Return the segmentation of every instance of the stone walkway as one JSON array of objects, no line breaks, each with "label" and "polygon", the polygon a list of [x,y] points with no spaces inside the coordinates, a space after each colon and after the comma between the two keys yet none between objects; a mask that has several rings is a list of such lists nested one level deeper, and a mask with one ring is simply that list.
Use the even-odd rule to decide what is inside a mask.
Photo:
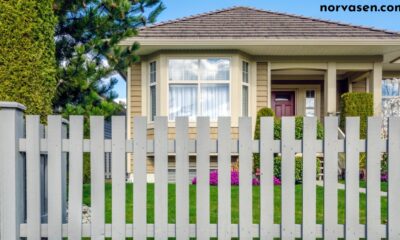
[{"label": "stone walkway", "polygon": [[[338,189],[345,190],[345,185],[341,183],[338,183]],[[364,193],[366,193],[366,188],[359,188],[359,192],[362,193],[366,194]],[[323,187],[323,181],[317,181],[317,186],[319,186]],[[381,196],[387,197],[387,192],[382,192],[381,190]]]}]

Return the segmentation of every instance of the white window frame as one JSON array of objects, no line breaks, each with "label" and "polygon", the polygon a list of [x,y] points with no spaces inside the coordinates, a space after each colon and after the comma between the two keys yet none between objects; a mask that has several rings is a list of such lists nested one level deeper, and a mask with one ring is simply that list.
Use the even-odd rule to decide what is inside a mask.
[{"label": "white window frame", "polygon": [[[148,93],[149,91],[148,99],[149,105],[148,109],[149,115],[148,113],[149,121],[152,122],[154,121],[154,118],[157,114],[157,91],[157,65],[158,65],[156,60],[153,60],[148,63],[148,69],[149,67],[148,74],[148,80],[149,78],[148,85]],[[151,94],[151,88],[154,87],[155,89],[155,101],[156,101],[155,105],[156,107],[154,116],[152,115],[153,113],[152,108],[153,104],[152,99],[153,101]],[[155,71],[154,69],[155,76],[155,80],[153,83],[151,80],[151,74],[153,73],[151,67],[151,66],[154,62],[155,66]]]},{"label": "white window frame", "polygon": [[[250,72],[250,64],[248,61],[244,60],[242,60],[241,63],[241,74],[242,72],[241,79],[241,86],[240,84],[241,90],[240,88],[241,94],[241,116],[247,117],[250,116],[250,83],[251,79]],[[243,112],[244,111],[243,106],[243,88],[244,86],[247,87],[247,113],[245,116]],[[245,82],[243,77],[245,72],[244,69],[244,64],[247,64],[247,82]]]},{"label": "white window frame", "polygon": [[[228,84],[229,98],[229,111],[228,115],[231,116],[232,112],[232,87],[233,83],[232,78],[233,78],[232,74],[233,62],[231,57],[221,56],[179,56],[175,57],[168,57],[166,63],[166,76],[167,84],[166,95],[167,105],[166,103],[167,109],[167,116],[169,122],[174,122],[176,121],[169,118],[170,113],[169,104],[169,93],[170,85],[190,85],[197,84],[197,110],[196,118],[191,119],[189,117],[189,122],[196,122],[196,119],[199,116],[201,116],[201,84]],[[201,74],[200,73],[200,67],[199,69],[198,80],[176,80],[170,81],[169,76],[170,71],[169,66],[169,60],[197,60],[199,61],[203,59],[224,59],[229,60],[229,80],[205,80],[200,78]],[[210,122],[214,123],[218,120],[210,118]]]}]

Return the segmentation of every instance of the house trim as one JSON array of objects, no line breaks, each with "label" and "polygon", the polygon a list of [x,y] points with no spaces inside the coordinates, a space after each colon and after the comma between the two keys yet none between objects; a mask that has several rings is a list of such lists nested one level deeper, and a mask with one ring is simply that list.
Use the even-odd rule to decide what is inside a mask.
[{"label": "house trim", "polygon": [[162,45],[167,46],[189,46],[193,45],[198,46],[209,46],[213,45],[218,46],[235,45],[239,46],[248,45],[265,45],[288,46],[325,46],[329,45],[340,46],[367,46],[371,45],[376,46],[385,46],[389,45],[396,46],[400,46],[400,39],[357,39],[335,38],[326,38],[320,39],[316,38],[304,39],[225,39],[227,38],[216,39],[198,38],[194,39],[190,38],[182,39],[158,38],[147,38],[133,37],[121,41],[118,45],[127,46],[131,46],[133,43],[138,42],[143,46],[158,46]]}]

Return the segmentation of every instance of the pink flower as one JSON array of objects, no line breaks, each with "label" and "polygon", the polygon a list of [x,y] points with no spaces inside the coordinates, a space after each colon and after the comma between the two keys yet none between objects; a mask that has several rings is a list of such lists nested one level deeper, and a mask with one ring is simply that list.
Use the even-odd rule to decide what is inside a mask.
[{"label": "pink flower", "polygon": [[[210,172],[210,175],[209,184],[214,186],[218,185],[218,171],[216,170],[214,170]],[[239,186],[239,172],[236,170],[232,170],[231,173],[231,185],[237,186],[238,184]],[[255,187],[256,186],[260,185],[260,182],[258,178],[254,178],[252,179],[252,183]],[[276,178],[275,180],[274,178],[274,184],[276,185],[280,185],[280,180]],[[192,180],[192,184],[196,185],[197,183],[197,177],[194,177]]]},{"label": "pink flower", "polygon": [[259,186],[260,184],[260,182],[258,178],[253,178],[252,181],[252,185],[255,186]]},{"label": "pink flower", "polygon": [[274,185],[281,185],[281,180],[278,178],[274,176],[273,182],[274,180]]}]

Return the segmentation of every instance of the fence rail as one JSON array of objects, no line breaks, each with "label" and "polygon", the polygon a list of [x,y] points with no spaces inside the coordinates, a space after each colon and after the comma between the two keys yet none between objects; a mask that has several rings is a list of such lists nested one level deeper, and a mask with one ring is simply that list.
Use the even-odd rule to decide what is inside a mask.
[{"label": "fence rail", "polygon": [[[197,118],[197,139],[188,139],[188,118],[177,118],[175,139],[168,140],[168,121],[166,117],[156,117],[154,124],[154,140],[147,139],[147,117],[135,117],[133,139],[125,139],[125,117],[117,116],[112,118],[112,139],[104,139],[104,119],[100,117],[90,117],[90,139],[83,139],[83,116],[70,116],[68,140],[62,136],[62,120],[60,116],[48,116],[48,133],[46,139],[40,136],[39,116],[26,116],[25,123],[21,108],[9,106],[0,110],[0,188],[0,239],[18,239],[22,237],[37,239],[44,237],[51,239],[91,237],[95,239],[133,237],[140,240],[149,237],[165,240],[169,237],[207,239],[214,237],[228,240],[232,237],[270,239],[276,238],[289,239],[299,238],[310,239],[320,238],[331,239],[343,238],[350,239],[368,238],[373,239],[400,239],[400,118],[390,118],[388,139],[381,139],[381,118],[373,117],[368,119],[368,136],[366,140],[359,139],[359,130],[360,123],[358,118],[347,118],[346,139],[338,139],[338,117],[328,117],[324,118],[324,139],[316,139],[316,118],[304,118],[303,140],[295,139],[295,118],[282,118],[282,140],[274,140],[272,118],[261,118],[261,136],[259,140],[252,140],[251,118],[239,118],[239,139],[231,139],[231,122],[229,117],[218,118],[218,139],[210,140],[210,123],[208,118],[202,117]],[[85,151],[91,154],[91,204],[92,220],[90,224],[82,224],[82,156]],[[218,223],[210,223],[210,195],[209,178],[210,154],[216,154],[218,158]],[[168,223],[168,156],[172,152],[176,157],[176,224]],[[231,156],[239,154],[239,224],[231,224]],[[323,225],[316,222],[316,157],[317,153],[322,153],[324,158],[324,211]],[[147,195],[146,164],[148,154],[155,157],[155,201],[154,224],[147,223]],[[385,225],[381,223],[380,160],[383,152],[388,152],[389,175],[388,186],[388,221]],[[295,223],[295,153],[303,153],[303,179],[302,224]],[[127,224],[125,215],[126,207],[125,179],[126,175],[126,153],[133,153],[134,169],[133,211],[132,224]],[[338,224],[338,155],[341,151],[346,154],[345,224]],[[367,152],[367,209],[366,224],[360,224],[359,157],[360,152]],[[112,153],[112,224],[105,224],[104,153]],[[278,225],[274,220],[274,209],[273,160],[277,153],[282,156],[281,220]],[[260,224],[253,223],[252,189],[253,153],[260,153]],[[189,155],[195,155],[197,171],[196,202],[196,224],[189,223]],[[43,153],[48,156],[48,223],[41,221],[41,195],[44,190],[40,181],[40,157]],[[68,153],[69,190],[68,195],[68,220],[63,222],[62,157],[63,153]]]}]

